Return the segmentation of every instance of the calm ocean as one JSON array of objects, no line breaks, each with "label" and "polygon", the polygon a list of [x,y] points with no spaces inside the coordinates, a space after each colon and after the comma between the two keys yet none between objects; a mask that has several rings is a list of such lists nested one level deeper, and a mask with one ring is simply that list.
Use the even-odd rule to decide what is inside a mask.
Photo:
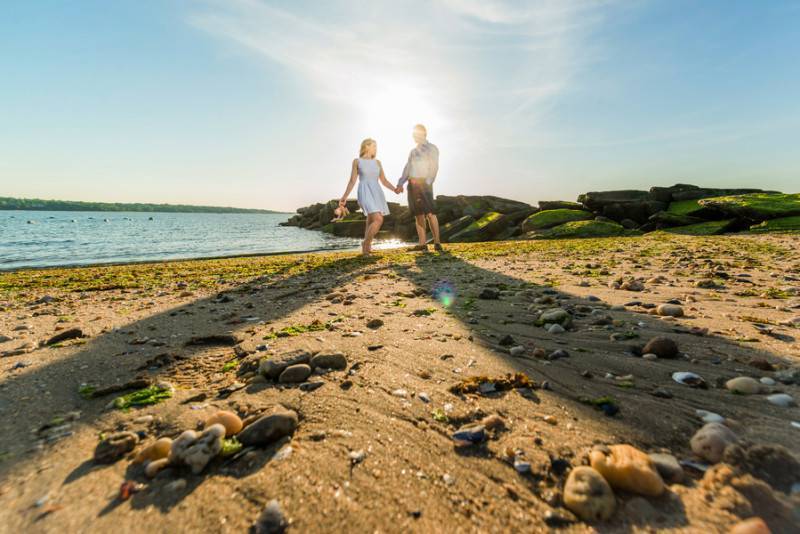
[{"label": "calm ocean", "polygon": [[201,257],[317,250],[348,249],[358,247],[360,240],[336,237],[320,232],[291,227],[282,227],[278,224],[288,219],[289,214],[221,214],[185,213],[94,212],[0,211],[0,270],[36,267],[197,258]]}]

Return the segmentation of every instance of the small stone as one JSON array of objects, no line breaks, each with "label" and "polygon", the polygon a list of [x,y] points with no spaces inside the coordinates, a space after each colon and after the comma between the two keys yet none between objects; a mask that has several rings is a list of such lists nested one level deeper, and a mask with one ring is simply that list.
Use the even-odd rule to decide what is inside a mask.
[{"label": "small stone", "polygon": [[238,415],[230,411],[220,410],[206,420],[204,427],[207,428],[215,424],[220,424],[224,426],[226,430],[225,436],[228,437],[235,435],[243,428],[243,424]]},{"label": "small stone", "polygon": [[520,345],[516,345],[518,346],[514,346],[509,349],[509,354],[513,357],[520,357],[524,355],[526,351],[525,347]]},{"label": "small stone", "polygon": [[459,428],[452,436],[453,440],[460,442],[475,443],[483,442],[486,438],[485,426],[481,425],[471,425]]},{"label": "small stone", "polygon": [[645,360],[653,361],[658,359],[658,356],[655,354],[649,353],[647,353],[642,355],[642,358]]},{"label": "small stone", "polygon": [[555,309],[546,310],[540,315],[539,320],[542,324],[558,324],[566,329],[572,322],[572,317],[570,313],[561,308],[553,308]]},{"label": "small stone", "polygon": [[695,373],[689,372],[676,372],[672,374],[673,380],[678,383],[692,387],[697,388],[707,388],[707,385],[704,379],[699,375]]},{"label": "small stone", "polygon": [[312,358],[310,364],[312,368],[343,370],[347,367],[347,358],[342,352],[334,352],[332,353],[319,353]]},{"label": "small stone", "polygon": [[772,404],[778,406],[786,408],[791,407],[796,405],[796,404],[792,396],[782,393],[778,393],[767,396],[767,400]]},{"label": "small stone", "polygon": [[186,479],[177,479],[167,484],[164,488],[167,493],[178,493],[182,491],[186,488],[187,484]]},{"label": "small stone", "polygon": [[149,461],[145,467],[145,475],[149,478],[155,478],[158,473],[169,465],[169,462],[168,458],[165,457]]},{"label": "small stone", "polygon": [[222,442],[227,429],[221,424],[216,423],[207,428],[198,436],[196,432],[189,430],[180,435],[172,444],[169,457],[169,463],[177,465],[187,465],[191,470],[193,474],[199,474],[206,466],[222,449]]},{"label": "small stone", "polygon": [[99,442],[94,451],[94,461],[98,463],[107,464],[114,463],[133,450],[139,441],[138,435],[132,432],[119,432],[111,435]]},{"label": "small stone", "polygon": [[361,463],[365,460],[367,455],[364,450],[357,450],[355,451],[350,451],[348,455],[349,459],[350,459],[351,465],[356,465]]},{"label": "small stone", "polygon": [[695,412],[698,417],[700,417],[703,422],[708,423],[714,422],[719,423],[724,423],[725,419],[724,417],[716,413],[704,410],[699,409],[695,411]]},{"label": "small stone", "polygon": [[266,506],[254,524],[252,530],[254,534],[282,534],[288,527],[288,523],[284,516],[280,506],[277,500],[272,500]]},{"label": "small stone", "polygon": [[609,446],[606,450],[595,449],[590,454],[591,466],[599,472],[609,482],[612,487],[647,496],[658,496],[662,494],[665,487],[663,481],[656,468],[655,464],[647,454],[629,445],[621,444]]},{"label": "small stone", "polygon": [[663,480],[668,483],[678,483],[682,481],[684,476],[684,471],[677,459],[672,454],[658,453],[651,453],[649,456]]},{"label": "small stone", "polygon": [[547,423],[553,426],[557,425],[559,423],[558,422],[557,418],[551,415],[547,415],[543,417],[543,420]]},{"label": "small stone", "polygon": [[753,378],[744,376],[740,376],[729,380],[725,383],[725,388],[734,393],[747,395],[751,394],[755,394],[759,392],[761,387],[759,382]]},{"label": "small stone", "polygon": [[48,339],[44,344],[49,346],[60,342],[73,339],[85,337],[83,331],[79,328],[73,328],[66,330],[62,331]]},{"label": "small stone", "polygon": [[420,400],[426,403],[430,403],[431,401],[429,394],[425,392],[420,392],[417,396]]},{"label": "small stone", "polygon": [[584,521],[604,521],[611,517],[615,509],[616,503],[614,493],[605,478],[593,468],[586,466],[580,466],[572,470],[564,486],[563,502],[566,507]]},{"label": "small stone", "polygon": [[678,346],[672,339],[662,336],[658,336],[651,339],[645,346],[642,351],[644,354],[654,354],[659,358],[669,359],[678,357]]},{"label": "small stone", "polygon": [[259,373],[271,379],[276,380],[285,369],[292,365],[309,363],[311,359],[311,353],[305,350],[297,350],[284,353],[273,359],[266,359],[261,361],[259,367]]},{"label": "small stone", "polygon": [[486,287],[488,288],[484,288],[478,296],[478,298],[486,300],[494,300],[499,299],[500,293],[498,289],[494,288]]},{"label": "small stone", "polygon": [[505,427],[505,422],[503,418],[496,414],[485,416],[480,422],[485,428],[490,430]]},{"label": "small stone", "polygon": [[500,346],[508,347],[516,344],[516,340],[510,335],[504,335],[499,341]]},{"label": "small stone", "polygon": [[763,377],[759,379],[760,383],[766,386],[771,387],[776,385],[776,381],[773,379],[769,377]]},{"label": "small stone", "polygon": [[146,461],[153,461],[168,457],[172,444],[172,439],[165,437],[159,439],[143,449],[139,452],[134,460],[134,463],[142,463]]},{"label": "small stone", "polygon": [[557,324],[552,324],[546,331],[550,334],[559,334],[565,332],[565,330],[561,325]]},{"label": "small stone", "polygon": [[306,364],[298,364],[287,367],[280,375],[278,381],[281,383],[300,383],[305,381],[311,374],[312,370],[310,366]]},{"label": "small stone", "polygon": [[656,311],[659,316],[680,317],[684,316],[684,311],[682,306],[674,304],[660,304],[656,309]]},{"label": "small stone", "polygon": [[391,392],[392,395],[396,397],[403,398],[409,397],[408,396],[408,391],[404,389],[396,389]]},{"label": "small stone", "polygon": [[245,427],[238,435],[238,439],[244,446],[260,446],[267,445],[285,436],[292,435],[296,429],[298,424],[298,418],[297,413],[291,410],[278,409],[273,413],[269,415],[263,416]]},{"label": "small stone", "polygon": [[738,441],[737,437],[729,428],[722,424],[712,422],[705,425],[691,438],[690,443],[693,453],[700,457],[712,463],[716,463],[720,461],[727,446]]},{"label": "small stone", "polygon": [[384,321],[378,318],[377,318],[369,320],[366,324],[367,328],[373,329],[377,329],[383,326],[384,325]]},{"label": "small stone", "polygon": [[758,517],[752,517],[737,523],[730,529],[729,534],[771,534],[771,531],[762,518]]}]

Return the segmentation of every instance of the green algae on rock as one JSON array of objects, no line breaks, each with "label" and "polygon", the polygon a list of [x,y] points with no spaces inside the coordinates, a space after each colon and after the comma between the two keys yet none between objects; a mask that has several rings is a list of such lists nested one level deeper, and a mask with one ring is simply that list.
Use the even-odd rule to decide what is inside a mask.
[{"label": "green algae on rock", "polygon": [[699,201],[699,205],[720,211],[730,216],[758,220],[786,217],[800,215],[800,193],[790,194],[765,192],[740,195],[726,196],[703,199]]},{"label": "green algae on rock", "polygon": [[791,232],[800,231],[800,216],[794,216],[790,217],[785,217],[767,220],[750,227],[750,232],[757,233],[780,232]]},{"label": "green algae on rock", "polygon": [[552,210],[540,211],[529,216],[522,224],[522,230],[525,231],[539,230],[551,228],[569,222],[593,219],[593,214],[584,210],[572,209],[554,209]]},{"label": "green algae on rock", "polygon": [[576,221],[565,223],[542,232],[538,234],[534,233],[532,237],[559,238],[578,238],[611,237],[625,235],[638,235],[636,231],[627,230],[622,226],[614,222],[591,220],[585,221]]},{"label": "green algae on rock", "polygon": [[716,235],[721,234],[728,230],[736,221],[732,219],[726,219],[728,220],[716,221],[711,221],[683,226],[674,227],[663,230],[665,232],[683,235],[701,236]]}]

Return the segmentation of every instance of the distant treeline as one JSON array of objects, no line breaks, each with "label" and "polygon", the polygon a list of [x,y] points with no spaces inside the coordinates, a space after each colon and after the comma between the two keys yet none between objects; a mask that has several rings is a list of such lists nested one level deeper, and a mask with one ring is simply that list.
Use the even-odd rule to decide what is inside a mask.
[{"label": "distant treeline", "polygon": [[96,211],[119,212],[175,212],[198,213],[282,213],[269,210],[206,206],[136,203],[115,203],[28,199],[5,197],[0,197],[0,210],[66,211]]}]

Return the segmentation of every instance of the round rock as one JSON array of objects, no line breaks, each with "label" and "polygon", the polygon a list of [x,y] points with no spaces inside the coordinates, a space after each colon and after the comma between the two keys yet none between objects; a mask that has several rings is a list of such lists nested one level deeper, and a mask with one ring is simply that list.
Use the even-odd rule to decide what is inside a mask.
[{"label": "round rock", "polygon": [[656,309],[656,311],[659,316],[680,317],[684,316],[684,311],[682,306],[675,304],[660,304]]},{"label": "round rock", "polygon": [[590,464],[596,470],[615,488],[646,496],[658,496],[662,494],[665,488],[663,481],[657,470],[656,465],[647,454],[627,444],[611,445],[605,450],[596,449],[590,452]]},{"label": "round rock", "polygon": [[279,410],[271,414],[261,417],[245,427],[237,436],[239,441],[246,446],[260,446],[267,445],[285,436],[293,434],[297,427],[298,423],[298,418],[297,413],[291,410]]},{"label": "round rock", "polygon": [[684,473],[683,469],[676,458],[672,454],[658,453],[651,453],[649,456],[664,481],[670,483],[677,483],[683,481]]},{"label": "round rock", "polygon": [[712,422],[705,425],[691,438],[690,443],[693,453],[702,458],[712,463],[716,463],[720,461],[727,446],[738,441],[737,435],[726,426],[720,423]]},{"label": "round rock", "polygon": [[651,339],[645,346],[642,351],[645,354],[654,354],[659,358],[669,359],[678,357],[678,347],[674,340],[662,336],[658,336]]},{"label": "round rock", "polygon": [[784,393],[778,393],[767,396],[767,399],[771,404],[782,407],[791,407],[796,405],[796,404],[792,396]]},{"label": "round rock", "polygon": [[139,440],[138,435],[132,432],[118,432],[107,437],[98,443],[94,452],[94,461],[98,463],[109,464],[115,462],[134,449]]},{"label": "round rock", "polygon": [[616,503],[614,494],[608,483],[599,472],[589,466],[580,466],[572,470],[565,484],[563,497],[564,505],[572,512],[585,521],[604,521],[611,517],[615,509]]},{"label": "round rock", "polygon": [[237,414],[230,411],[220,410],[206,420],[204,427],[207,428],[215,424],[221,424],[226,430],[226,437],[230,437],[238,433],[243,428],[243,423]]},{"label": "round rock", "polygon": [[278,379],[280,383],[297,383],[304,382],[311,374],[312,370],[310,366],[306,364],[296,364],[288,367],[281,373]]},{"label": "round rock", "polygon": [[759,381],[751,377],[741,376],[728,380],[725,384],[726,389],[734,393],[747,395],[751,394],[755,394],[760,391],[761,385]]},{"label": "round rock", "polygon": [[347,358],[342,352],[335,352],[333,353],[320,353],[314,356],[311,360],[311,366],[316,369],[317,368],[327,369],[344,370],[347,366]]}]

